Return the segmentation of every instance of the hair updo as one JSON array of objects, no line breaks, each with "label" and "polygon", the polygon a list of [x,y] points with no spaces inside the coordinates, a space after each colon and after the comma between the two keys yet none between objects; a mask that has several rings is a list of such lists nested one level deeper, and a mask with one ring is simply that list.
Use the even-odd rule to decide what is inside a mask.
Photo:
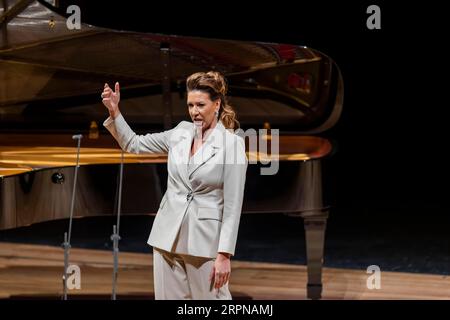
[{"label": "hair updo", "polygon": [[219,119],[227,129],[235,129],[239,128],[239,122],[237,121],[235,112],[232,107],[228,104],[226,96],[228,88],[227,82],[221,73],[214,71],[210,71],[208,72],[200,72],[192,74],[187,78],[186,85],[187,91],[199,90],[208,93],[212,101],[221,100],[219,111]]}]

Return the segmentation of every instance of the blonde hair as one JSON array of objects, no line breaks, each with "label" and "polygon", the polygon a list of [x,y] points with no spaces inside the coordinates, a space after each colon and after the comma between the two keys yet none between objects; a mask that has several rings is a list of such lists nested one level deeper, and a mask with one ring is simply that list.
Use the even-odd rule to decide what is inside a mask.
[{"label": "blonde hair", "polygon": [[191,75],[187,78],[186,85],[187,92],[197,90],[203,91],[209,94],[212,101],[221,100],[219,111],[219,119],[227,129],[236,129],[240,127],[240,125],[236,118],[236,114],[232,107],[228,104],[226,95],[228,90],[228,86],[225,77],[221,73],[214,71],[207,72],[199,72]]}]

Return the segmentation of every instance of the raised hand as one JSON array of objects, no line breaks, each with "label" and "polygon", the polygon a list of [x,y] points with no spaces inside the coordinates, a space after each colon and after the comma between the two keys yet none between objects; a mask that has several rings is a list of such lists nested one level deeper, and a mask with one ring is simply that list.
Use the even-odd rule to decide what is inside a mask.
[{"label": "raised hand", "polygon": [[107,83],[105,83],[103,91],[101,95],[102,99],[102,102],[108,110],[112,118],[116,118],[120,113],[119,107],[120,97],[120,87],[118,82],[116,82],[115,85],[115,90],[113,91],[109,86]]}]

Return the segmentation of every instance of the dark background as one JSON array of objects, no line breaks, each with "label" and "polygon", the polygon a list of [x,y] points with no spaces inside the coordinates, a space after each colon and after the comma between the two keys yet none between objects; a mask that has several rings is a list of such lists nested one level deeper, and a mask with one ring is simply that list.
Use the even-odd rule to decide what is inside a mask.
[{"label": "dark background", "polygon": [[[304,45],[321,51],[333,58],[341,69],[345,86],[344,110],[338,125],[324,134],[338,143],[337,153],[325,162],[326,192],[333,206],[328,224],[325,260],[325,266],[364,268],[371,264],[379,264],[383,270],[422,272],[448,274],[450,267],[450,237],[448,233],[450,217],[447,207],[447,119],[448,49],[444,48],[448,37],[445,11],[441,2],[427,3],[367,1],[335,3],[296,1],[284,2],[242,1],[153,1],[144,6],[144,1],[130,1],[121,2],[60,0],[61,9],[74,4],[81,6],[81,22],[121,30],[229,39],[286,43]],[[242,259],[298,263],[305,263],[304,236],[301,221],[281,215],[253,215],[242,217],[236,259]],[[88,221],[76,220],[74,226],[74,246],[110,248],[108,238],[113,220],[106,222],[101,218]],[[151,222],[149,217],[126,217],[122,226],[122,250],[149,251],[145,244]],[[61,233],[54,223],[37,225],[33,234],[26,230],[0,233],[0,239],[9,240],[28,238],[36,241],[58,243]],[[367,7],[375,3],[381,7],[381,30],[366,29]],[[46,234],[45,240],[39,238],[38,234]]]}]

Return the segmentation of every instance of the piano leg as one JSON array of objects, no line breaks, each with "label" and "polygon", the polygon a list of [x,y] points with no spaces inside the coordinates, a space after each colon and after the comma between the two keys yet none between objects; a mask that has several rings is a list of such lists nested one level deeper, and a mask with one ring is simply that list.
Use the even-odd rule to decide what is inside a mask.
[{"label": "piano leg", "polygon": [[307,286],[307,298],[312,299],[320,299],[322,291],[322,270],[324,250],[324,245],[326,225],[328,215],[328,211],[323,211],[319,212],[309,212],[303,216],[304,222],[306,242],[307,264],[308,281]]}]

